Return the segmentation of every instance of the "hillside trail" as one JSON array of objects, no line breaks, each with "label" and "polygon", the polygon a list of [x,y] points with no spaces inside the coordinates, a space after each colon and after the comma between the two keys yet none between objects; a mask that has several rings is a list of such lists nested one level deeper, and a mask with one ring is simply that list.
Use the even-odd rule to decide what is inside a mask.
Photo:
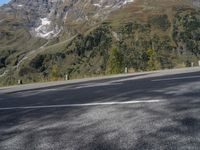
[{"label": "hillside trail", "polygon": [[49,41],[46,42],[46,43],[37,49],[33,50],[29,52],[25,55],[24,55],[20,61],[18,62],[16,66],[13,66],[17,68],[18,71],[20,66],[26,59],[27,59],[32,55],[37,52],[41,50],[46,47],[49,43]]},{"label": "hillside trail", "polygon": [[[20,61],[18,62],[16,66],[13,66],[13,69],[15,69],[19,70],[21,64],[30,57],[37,52],[38,53],[44,50],[44,48],[48,48],[46,46],[48,45],[50,41],[48,40],[45,44],[38,48],[34,50],[32,50],[24,55]],[[71,38],[66,40],[59,43],[58,44],[69,42],[74,39],[77,35],[76,35],[72,37]],[[2,77],[6,76],[9,71],[9,69],[6,69],[0,76],[1,79]],[[56,45],[55,43],[54,47]]]}]

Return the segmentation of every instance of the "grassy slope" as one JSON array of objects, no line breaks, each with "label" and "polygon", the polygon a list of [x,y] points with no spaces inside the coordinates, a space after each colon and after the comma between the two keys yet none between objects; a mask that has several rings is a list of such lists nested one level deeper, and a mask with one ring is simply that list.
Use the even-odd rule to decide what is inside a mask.
[{"label": "grassy slope", "polygon": [[138,21],[142,23],[146,23],[148,21],[149,17],[156,15],[168,14],[169,17],[172,18],[176,12],[174,9],[178,7],[190,7],[189,3],[185,2],[185,0],[136,0],[135,2],[131,4],[126,7],[120,9],[112,13],[108,19],[108,21],[112,23],[112,26],[116,28],[127,22]]},{"label": "grassy slope", "polygon": [[[157,35],[162,38],[169,37],[171,40],[171,44],[176,47],[178,45],[177,44],[172,37],[174,28],[173,24],[175,15],[176,15],[179,10],[184,9],[185,14],[189,13],[196,9],[198,10],[200,8],[195,8],[192,4],[191,0],[140,0],[136,0],[134,4],[129,5],[126,7],[116,11],[112,13],[108,19],[108,22],[110,22],[113,28],[117,33],[123,25],[129,22],[138,22],[142,24],[151,24],[151,29],[150,36],[147,37],[152,39],[154,35]],[[165,31],[164,31],[160,29],[156,26],[152,25],[149,21],[152,16],[160,16],[164,15],[166,14],[171,24],[171,26]],[[197,61],[197,57],[193,56],[194,55],[187,51],[187,53],[185,57],[184,55],[178,63],[182,62],[190,57],[191,60]]]}]

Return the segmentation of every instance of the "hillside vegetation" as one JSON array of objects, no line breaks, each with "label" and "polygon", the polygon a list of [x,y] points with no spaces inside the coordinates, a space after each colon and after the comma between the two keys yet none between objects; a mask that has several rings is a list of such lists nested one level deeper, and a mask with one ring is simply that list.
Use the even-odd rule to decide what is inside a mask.
[{"label": "hillside vegetation", "polygon": [[[1,84],[6,85],[16,83],[17,79],[23,79],[24,83],[31,82],[46,81],[64,79],[65,75],[69,74],[71,78],[78,78],[87,76],[122,73],[126,67],[133,71],[142,71],[162,69],[190,66],[192,61],[197,64],[200,54],[200,9],[193,6],[187,1],[182,2],[173,0],[169,1],[150,0],[148,1],[142,0],[114,12],[105,21],[87,32],[79,33],[72,40],[64,41],[62,36],[50,41],[48,45],[36,54],[31,56],[21,64],[18,69],[14,68],[23,53],[29,50],[38,48],[45,44],[46,40],[32,37],[25,29],[19,28],[20,24],[4,27],[0,34],[4,34],[0,39],[1,48],[0,49],[0,69],[2,73],[6,69],[10,68],[8,74],[0,80]],[[15,27],[18,30],[11,29]],[[20,43],[25,41],[25,43]]]}]

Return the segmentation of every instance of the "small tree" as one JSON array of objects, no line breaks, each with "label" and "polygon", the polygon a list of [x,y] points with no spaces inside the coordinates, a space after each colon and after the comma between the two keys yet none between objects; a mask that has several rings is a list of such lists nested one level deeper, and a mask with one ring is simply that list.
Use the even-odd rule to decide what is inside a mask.
[{"label": "small tree", "polygon": [[159,61],[157,59],[157,55],[155,50],[153,49],[148,49],[147,54],[149,59],[147,65],[148,63],[148,68],[147,66],[148,70],[157,70],[161,68],[160,66],[161,66]]},{"label": "small tree", "polygon": [[107,72],[110,74],[115,74],[122,73],[123,71],[123,57],[119,50],[116,48],[112,48],[110,52],[110,54],[108,62]]},{"label": "small tree", "polygon": [[52,80],[58,80],[59,76],[60,76],[59,71],[59,69],[57,65],[53,65],[51,71],[51,76]]}]

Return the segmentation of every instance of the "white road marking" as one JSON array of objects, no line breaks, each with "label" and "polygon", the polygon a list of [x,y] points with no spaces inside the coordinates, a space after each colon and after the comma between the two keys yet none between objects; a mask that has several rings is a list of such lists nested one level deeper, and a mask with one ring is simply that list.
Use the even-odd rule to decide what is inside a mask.
[{"label": "white road marking", "polygon": [[171,78],[160,79],[152,80],[153,82],[164,81],[178,80],[187,79],[191,79],[200,78],[200,76],[191,76],[187,77],[183,77]]},{"label": "white road marking", "polygon": [[105,82],[101,83],[98,83],[86,84],[81,85],[74,88],[75,89],[87,88],[94,87],[106,86],[113,85],[120,85],[121,83]]},{"label": "white road marking", "polygon": [[134,104],[149,103],[155,103],[162,102],[165,100],[143,100],[139,101],[133,101],[117,102],[113,102],[97,103],[92,103],[78,104],[74,104],[58,105],[54,105],[38,106],[31,106],[15,107],[10,107],[0,108],[0,110],[8,110],[23,109],[37,109],[52,108],[57,108],[72,107],[80,107],[93,106],[97,106],[112,105],[121,105]]}]

